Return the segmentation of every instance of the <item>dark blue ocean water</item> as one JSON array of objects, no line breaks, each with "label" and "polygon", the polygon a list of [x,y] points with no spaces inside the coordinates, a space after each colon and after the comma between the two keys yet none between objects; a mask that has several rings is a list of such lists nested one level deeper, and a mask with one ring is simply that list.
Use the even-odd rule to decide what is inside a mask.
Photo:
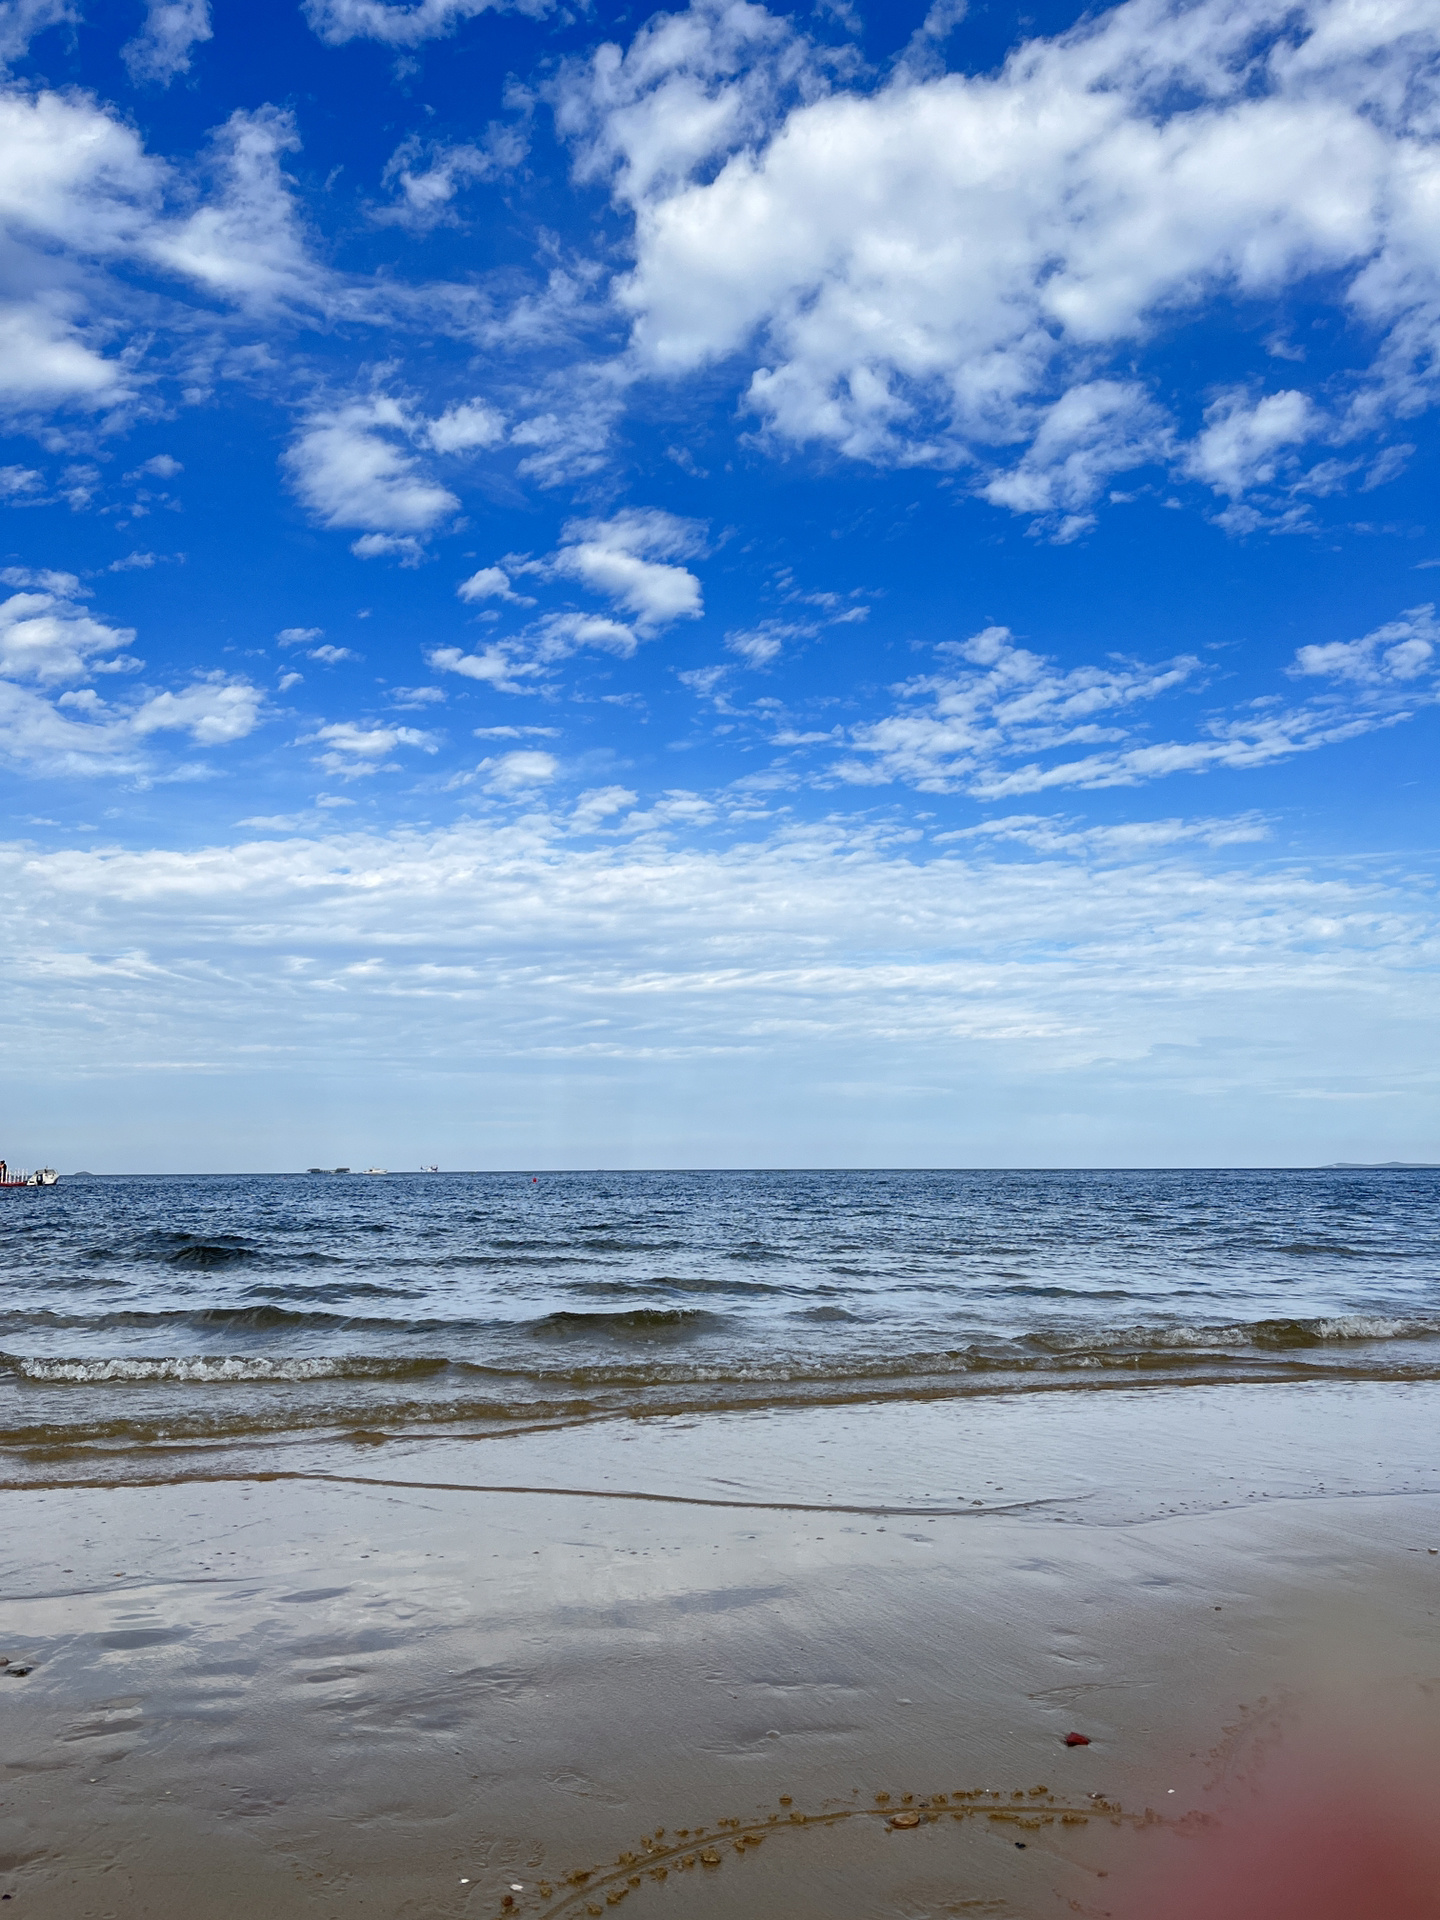
[{"label": "dark blue ocean water", "polygon": [[0,1196],[0,1442],[20,1479],[39,1462],[325,1436],[454,1433],[712,1408],[1253,1379],[1440,1377],[1440,1172],[1348,1172],[824,1172],[256,1177],[80,1178]]}]

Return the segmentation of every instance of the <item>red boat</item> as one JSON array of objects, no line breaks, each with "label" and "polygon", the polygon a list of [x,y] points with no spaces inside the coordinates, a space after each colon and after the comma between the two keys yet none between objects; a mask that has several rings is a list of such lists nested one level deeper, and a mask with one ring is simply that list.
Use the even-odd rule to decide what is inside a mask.
[{"label": "red boat", "polygon": [[7,1189],[52,1186],[58,1183],[58,1175],[53,1168],[43,1168],[28,1172],[22,1170],[12,1174],[9,1170],[5,1161],[0,1160],[0,1189]]}]

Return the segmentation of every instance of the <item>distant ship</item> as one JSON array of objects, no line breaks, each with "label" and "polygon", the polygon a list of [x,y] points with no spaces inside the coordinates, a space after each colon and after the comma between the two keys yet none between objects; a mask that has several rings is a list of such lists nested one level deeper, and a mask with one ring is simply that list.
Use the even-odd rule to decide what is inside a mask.
[{"label": "distant ship", "polygon": [[430,1164],[428,1165],[422,1165],[419,1170],[426,1173],[438,1173],[439,1169],[438,1164]]},{"label": "distant ship", "polygon": [[47,1187],[57,1184],[59,1174],[52,1168],[43,1168],[27,1172],[23,1170],[11,1174],[5,1161],[0,1160],[0,1188],[9,1189],[27,1187]]}]

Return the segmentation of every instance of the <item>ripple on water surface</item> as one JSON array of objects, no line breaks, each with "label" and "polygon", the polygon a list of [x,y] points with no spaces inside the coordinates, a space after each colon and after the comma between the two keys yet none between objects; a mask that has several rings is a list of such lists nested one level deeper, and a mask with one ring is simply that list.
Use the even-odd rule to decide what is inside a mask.
[{"label": "ripple on water surface", "polygon": [[329,1179],[87,1179],[26,1195],[0,1211],[0,1439],[16,1455],[121,1430],[184,1441],[197,1434],[456,1429],[734,1406],[1250,1379],[1440,1378],[1440,1174],[1416,1172],[600,1174]]}]

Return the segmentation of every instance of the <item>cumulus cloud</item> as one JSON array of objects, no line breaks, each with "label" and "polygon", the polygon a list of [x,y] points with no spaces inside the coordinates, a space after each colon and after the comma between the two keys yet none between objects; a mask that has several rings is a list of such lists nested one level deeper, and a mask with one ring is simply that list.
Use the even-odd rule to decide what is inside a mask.
[{"label": "cumulus cloud", "polygon": [[144,663],[123,650],[135,640],[134,630],[107,624],[82,604],[89,591],[69,572],[10,567],[0,572],[0,582],[17,589],[0,603],[0,760],[14,769],[45,774],[115,772],[148,774],[152,769],[143,747],[152,736],[167,732],[185,733],[199,747],[223,746],[246,736],[259,724],[265,703],[263,693],[245,678],[221,672],[198,675],[180,690],[143,691],[123,701],[105,698],[87,681],[138,672]]},{"label": "cumulus cloud", "polygon": [[201,747],[225,745],[246,737],[261,721],[264,694],[246,680],[218,673],[202,676],[178,692],[162,691],[126,705],[106,701],[92,688],[72,689],[53,701],[40,692],[0,678],[0,760],[16,771],[47,776],[117,774],[148,777],[156,770],[146,748],[153,736],[167,731],[183,733]]},{"label": "cumulus cloud", "polygon": [[0,603],[0,675],[46,685],[59,684],[101,673],[123,673],[137,669],[142,663],[120,651],[134,642],[134,629],[112,627],[93,617],[79,602],[88,594],[74,574],[8,568],[0,576],[7,584],[22,588]]},{"label": "cumulus cloud", "polygon": [[[267,316],[279,308],[314,316],[345,305],[338,278],[317,264],[282,159],[299,145],[292,116],[271,106],[237,112],[214,133],[193,169],[183,169],[146,152],[135,128],[87,94],[12,86],[0,92],[0,223],[6,235],[6,270],[0,296],[0,396],[13,414],[62,404],[89,410],[132,408],[156,375],[141,372],[146,328],[188,289],[235,311]],[[152,285],[157,269],[173,287],[165,296],[138,289],[129,276],[137,268]]]},{"label": "cumulus cloud", "polygon": [[551,0],[480,0],[371,0],[306,0],[303,13],[316,35],[330,45],[340,45],[354,39],[371,39],[393,47],[412,47],[453,32],[458,24],[489,11],[516,11],[536,19],[550,11]]},{"label": "cumulus cloud", "polygon": [[427,556],[422,543],[413,536],[405,535],[401,536],[373,533],[362,536],[351,543],[351,552],[361,559],[395,557],[402,567],[418,567]]},{"label": "cumulus cloud", "polygon": [[653,509],[630,509],[606,519],[577,519],[564,525],[560,547],[541,558],[509,554],[503,563],[480,568],[457,586],[457,596],[470,604],[494,601],[528,609],[536,604],[534,597],[517,594],[512,583],[517,575],[542,582],[575,581],[633,618],[633,625],[604,613],[566,608],[542,612],[517,633],[490,641],[484,648],[468,653],[455,646],[432,649],[425,656],[432,669],[483,681],[504,692],[522,692],[564,660],[585,649],[631,658],[641,643],[679,619],[697,618],[704,612],[700,581],[677,560],[704,551],[704,525]]},{"label": "cumulus cloud", "polygon": [[480,569],[459,584],[456,590],[458,597],[467,603],[472,604],[495,598],[518,605],[534,605],[534,598],[519,595],[514,592],[508,574],[497,564]]},{"label": "cumulus cloud", "polygon": [[541,671],[537,662],[517,658],[510,648],[493,644],[476,653],[466,653],[459,647],[432,648],[425,654],[426,662],[434,671],[451,673],[490,685],[497,690],[516,693],[525,691],[524,681],[533,677]]},{"label": "cumulus cloud", "polygon": [[133,392],[132,375],[124,359],[106,356],[106,330],[90,326],[86,262],[142,250],[159,215],[165,170],[145,152],[136,132],[86,96],[24,91],[14,87],[0,91],[0,221],[8,237],[9,255],[0,307],[0,396],[13,407],[64,402],[91,408],[119,404]]},{"label": "cumulus cloud", "polygon": [[616,784],[588,790],[581,794],[570,816],[571,829],[578,833],[589,833],[602,830],[613,817],[635,806],[638,797],[635,791]]},{"label": "cumulus cloud", "polygon": [[163,730],[183,730],[200,746],[229,744],[245,737],[255,729],[263,702],[262,692],[246,681],[216,672],[200,676],[179,692],[162,692],[144,701],[125,718],[124,726],[138,738]]},{"label": "cumulus cloud", "polygon": [[209,0],[148,0],[145,20],[140,34],[120,50],[132,77],[137,82],[151,82],[166,86],[178,75],[190,71],[192,47],[212,38]]},{"label": "cumulus cloud", "polygon": [[501,755],[487,758],[481,762],[478,771],[485,776],[486,789],[504,795],[526,792],[552,782],[559,770],[559,763],[555,756],[542,750],[520,749]]},{"label": "cumulus cloud", "polygon": [[284,303],[305,307],[323,303],[324,276],[317,270],[292,186],[281,166],[282,156],[300,149],[299,137],[292,113],[267,105],[251,111],[238,110],[211,136],[208,169],[214,184],[208,199],[178,223],[155,228],[145,249],[154,260],[217,295],[263,309]]},{"label": "cumulus cloud", "polygon": [[1311,437],[1317,430],[1318,413],[1305,394],[1288,389],[1253,401],[1243,392],[1228,392],[1207,408],[1205,428],[1186,453],[1187,469],[1215,490],[1235,499],[1259,485],[1273,484],[1284,455]]},{"label": "cumulus cloud", "polygon": [[322,726],[312,733],[301,737],[299,744],[319,744],[324,750],[316,756],[316,763],[326,771],[344,779],[351,779],[385,771],[398,770],[400,764],[391,757],[402,747],[417,748],[433,755],[438,750],[434,735],[411,727],[371,725],[354,722],[340,722]]},{"label": "cumulus cloud", "polygon": [[327,527],[367,529],[351,546],[359,558],[394,556],[411,565],[423,558],[425,537],[459,511],[460,499],[422,464],[423,452],[457,455],[496,445],[506,436],[504,418],[479,399],[453,405],[429,419],[408,401],[377,389],[312,410],[282,460],[294,489],[307,508]]},{"label": "cumulus cloud", "polygon": [[[1126,0],[1055,37],[1022,44],[996,73],[939,73],[902,61],[889,81],[868,91],[841,82],[791,26],[755,7],[705,0],[565,69],[555,91],[558,127],[573,143],[580,177],[603,178],[633,219],[634,266],[615,283],[637,368],[667,379],[730,362],[769,430],[788,441],[832,446],[857,459],[971,464],[985,496],[1017,511],[1069,517],[1073,533],[1115,473],[1168,458],[1176,429],[1164,396],[1130,374],[1136,353],[1178,321],[1229,302],[1318,289],[1383,341],[1332,432],[1382,431],[1394,414],[1430,402],[1440,334],[1440,271],[1430,226],[1440,167],[1432,137],[1440,25],[1420,0],[1364,13],[1341,1]],[[1197,478],[1224,491],[1258,483],[1315,427],[1314,402],[1300,391],[1217,403],[1186,463]]]},{"label": "cumulus cloud", "polygon": [[449,407],[426,427],[424,437],[432,448],[442,454],[466,452],[494,447],[504,441],[506,428],[503,416],[482,401],[474,400]]},{"label": "cumulus cloud", "polygon": [[637,630],[603,615],[574,612],[555,612],[541,616],[516,635],[492,643],[472,654],[454,646],[428,650],[424,658],[434,671],[453,673],[489,684],[498,690],[513,693],[527,691],[553,667],[583,650],[600,651],[626,660],[636,653],[640,637]]},{"label": "cumulus cloud", "polygon": [[1383,625],[1355,641],[1308,644],[1297,650],[1292,671],[1299,676],[1323,676],[1364,683],[1371,686],[1398,685],[1414,682],[1433,667],[1440,635],[1432,602],[1406,611],[1399,619]]},{"label": "cumulus cloud", "polygon": [[1111,476],[1163,457],[1170,437],[1160,412],[1136,384],[1104,380],[1074,385],[1038,419],[1030,445],[1018,465],[983,485],[980,492],[992,502],[1035,515],[1062,515],[1056,532],[1062,541],[1075,537],[1092,523],[1087,510]]},{"label": "cumulus cloud", "polygon": [[303,504],[328,528],[366,528],[381,536],[356,542],[356,551],[364,557],[406,549],[457,511],[460,503],[454,494],[424,473],[409,445],[416,432],[416,418],[399,401],[382,394],[372,394],[315,412],[283,459],[292,483]]},{"label": "cumulus cloud", "polygon": [[549,562],[552,573],[572,578],[636,617],[636,631],[646,636],[679,619],[695,619],[704,612],[700,583],[694,574],[674,561],[703,551],[703,526],[653,508],[624,511],[607,520],[576,520],[564,527],[562,546]]}]

